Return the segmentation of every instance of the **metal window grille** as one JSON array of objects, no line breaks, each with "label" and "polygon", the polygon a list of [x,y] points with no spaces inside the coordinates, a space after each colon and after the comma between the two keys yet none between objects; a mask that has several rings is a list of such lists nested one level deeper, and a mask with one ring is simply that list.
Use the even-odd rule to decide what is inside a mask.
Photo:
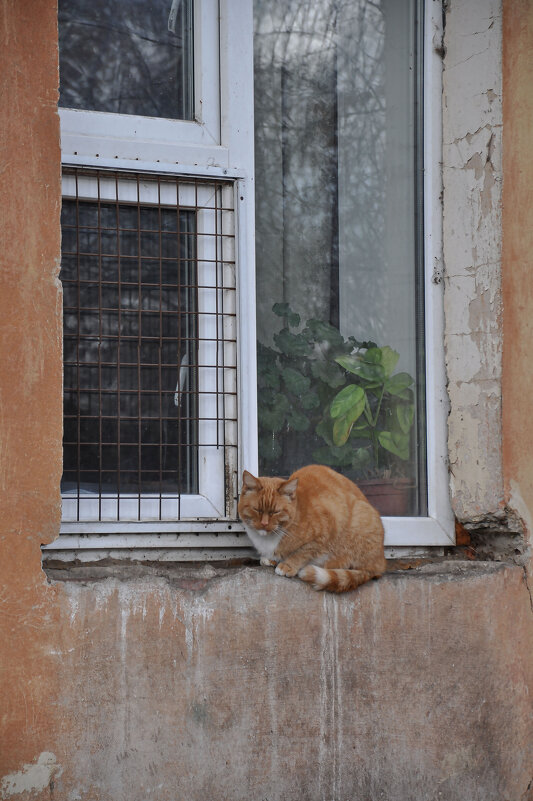
[{"label": "metal window grille", "polygon": [[228,182],[70,168],[64,170],[61,279],[64,293],[64,427],[63,520],[68,521],[161,521],[223,517],[235,519],[237,432],[236,294],[233,186]]}]

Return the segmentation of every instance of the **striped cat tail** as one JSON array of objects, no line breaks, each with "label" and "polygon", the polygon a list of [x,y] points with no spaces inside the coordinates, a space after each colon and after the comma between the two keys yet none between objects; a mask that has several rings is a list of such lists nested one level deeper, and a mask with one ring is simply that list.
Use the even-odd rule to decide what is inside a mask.
[{"label": "striped cat tail", "polygon": [[312,565],[308,565],[299,571],[298,575],[300,579],[312,585],[315,590],[323,590],[338,593],[349,591],[378,576],[378,574],[363,570],[357,569],[328,569]]}]

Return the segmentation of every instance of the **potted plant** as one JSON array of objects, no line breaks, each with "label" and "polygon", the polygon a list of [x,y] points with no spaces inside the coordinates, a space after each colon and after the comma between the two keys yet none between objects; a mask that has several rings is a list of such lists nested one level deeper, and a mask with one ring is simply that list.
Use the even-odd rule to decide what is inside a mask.
[{"label": "potted plant", "polygon": [[[273,336],[275,348],[258,344],[259,390],[259,426],[260,448],[266,470],[278,473],[281,460],[289,473],[303,460],[319,462],[332,466],[355,480],[382,514],[407,514],[410,481],[406,476],[405,466],[411,454],[414,413],[413,378],[405,372],[394,372],[400,355],[389,346],[379,347],[374,342],[361,342],[352,337],[345,340],[337,328],[320,320],[310,319],[301,327],[300,317],[286,304],[278,303],[273,306],[274,313],[284,320],[284,326]],[[292,452],[300,462],[291,463]]]},{"label": "potted plant", "polygon": [[[411,436],[414,420],[413,378],[406,372],[394,372],[400,354],[389,346],[379,347],[373,344],[366,347],[359,347],[349,354],[336,357],[335,361],[346,371],[346,385],[335,394],[325,413],[318,430],[330,447],[338,449],[337,454],[352,454],[352,467],[360,473],[357,482],[366,495],[379,509],[382,514],[393,515],[407,514],[410,482],[402,468],[411,455]],[[324,452],[318,452],[317,457],[328,457]]]},{"label": "potted plant", "polygon": [[266,468],[276,470],[282,455],[281,432],[284,440],[299,438],[306,431],[307,460],[313,459],[312,451],[324,443],[315,430],[322,418],[323,412],[344,382],[343,369],[333,361],[335,356],[348,355],[354,348],[354,343],[346,343],[338,330],[327,323],[314,319],[308,320],[300,331],[300,316],[292,311],[288,303],[276,303],[273,307],[274,313],[284,321],[281,330],[273,336],[275,348],[258,343],[258,386],[260,451]]}]

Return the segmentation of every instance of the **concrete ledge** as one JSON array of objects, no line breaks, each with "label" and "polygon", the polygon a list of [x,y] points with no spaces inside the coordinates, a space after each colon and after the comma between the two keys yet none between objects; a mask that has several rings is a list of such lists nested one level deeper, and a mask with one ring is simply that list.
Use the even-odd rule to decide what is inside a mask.
[{"label": "concrete ledge", "polygon": [[50,747],[64,770],[55,783],[57,798],[173,801],[177,799],[229,801],[353,801],[357,799],[472,801],[518,801],[531,797],[533,735],[530,694],[533,684],[533,614],[522,568],[495,563],[447,562],[392,573],[345,596],[319,595],[299,581],[280,578],[261,568],[164,568],[128,567],[126,576],[84,576],[54,585],[62,598],[57,663],[60,692],[56,714],[63,727]]}]

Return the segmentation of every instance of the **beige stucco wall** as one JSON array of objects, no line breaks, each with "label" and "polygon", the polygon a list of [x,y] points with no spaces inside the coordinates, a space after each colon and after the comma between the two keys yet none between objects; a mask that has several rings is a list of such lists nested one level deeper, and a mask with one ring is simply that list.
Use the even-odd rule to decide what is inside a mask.
[{"label": "beige stucco wall", "polygon": [[[533,614],[525,570],[503,550],[504,563],[452,559],[389,574],[344,597],[322,596],[300,583],[257,568],[112,566],[42,573],[39,546],[58,534],[61,445],[61,296],[58,284],[60,172],[57,78],[56,6],[51,0],[8,0],[0,5],[2,216],[0,438],[2,513],[0,521],[0,798],[33,801],[249,800],[372,801],[532,801]],[[527,525],[533,505],[531,449],[531,371],[526,370],[531,348],[531,168],[533,18],[527,0],[506,1],[504,16],[492,0],[449,0],[447,13],[445,71],[445,203],[446,341],[450,396],[450,448],[453,502],[459,518],[473,527],[495,521],[502,530],[510,507]],[[501,209],[502,143],[504,180],[503,259]],[[502,87],[500,73],[502,33],[504,62]]]}]

